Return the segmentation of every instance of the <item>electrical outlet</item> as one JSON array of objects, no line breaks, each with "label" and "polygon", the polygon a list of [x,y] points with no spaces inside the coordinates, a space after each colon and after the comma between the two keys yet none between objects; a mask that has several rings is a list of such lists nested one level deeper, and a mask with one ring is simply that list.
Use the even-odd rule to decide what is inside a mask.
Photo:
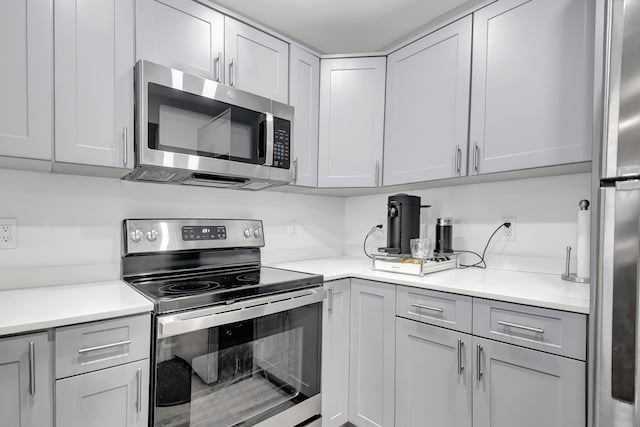
[{"label": "electrical outlet", "polygon": [[16,248],[16,231],[17,225],[15,219],[0,219],[0,249],[12,249]]},{"label": "electrical outlet", "polygon": [[291,238],[296,238],[296,237],[298,233],[298,221],[296,220],[291,220],[289,226],[289,234]]},{"label": "electrical outlet", "polygon": [[503,217],[502,219],[502,223],[506,223],[507,222],[511,223],[511,227],[503,227],[502,229],[503,233],[503,237],[502,240],[505,241],[515,241],[516,239],[516,220],[518,220],[514,217]]}]

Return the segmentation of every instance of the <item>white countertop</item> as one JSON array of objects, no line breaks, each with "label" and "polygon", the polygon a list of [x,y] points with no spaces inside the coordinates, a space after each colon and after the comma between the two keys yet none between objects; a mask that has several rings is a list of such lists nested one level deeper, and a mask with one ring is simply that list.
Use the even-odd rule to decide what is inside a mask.
[{"label": "white countertop", "polygon": [[372,261],[361,257],[334,257],[284,263],[272,266],[298,271],[324,275],[325,282],[349,277],[390,283],[467,295],[477,297],[587,314],[589,313],[589,305],[590,293],[588,284],[577,284],[561,280],[559,275],[477,268],[455,269],[433,273],[420,277],[396,273],[372,271]]},{"label": "white countertop", "polygon": [[26,288],[0,291],[0,336],[105,319],[148,312],[153,311],[153,304],[122,281],[113,281],[57,286],[49,286],[33,288]]}]

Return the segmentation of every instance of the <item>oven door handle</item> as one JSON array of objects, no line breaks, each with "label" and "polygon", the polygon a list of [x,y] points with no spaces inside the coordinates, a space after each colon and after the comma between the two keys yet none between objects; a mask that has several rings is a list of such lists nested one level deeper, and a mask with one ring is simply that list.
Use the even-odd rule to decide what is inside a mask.
[{"label": "oven door handle", "polygon": [[265,297],[240,301],[225,305],[211,307],[172,315],[158,316],[157,338],[160,339],[223,325],[256,318],[301,307],[307,305],[320,302],[326,298],[326,292],[320,285],[319,287],[277,294]]}]

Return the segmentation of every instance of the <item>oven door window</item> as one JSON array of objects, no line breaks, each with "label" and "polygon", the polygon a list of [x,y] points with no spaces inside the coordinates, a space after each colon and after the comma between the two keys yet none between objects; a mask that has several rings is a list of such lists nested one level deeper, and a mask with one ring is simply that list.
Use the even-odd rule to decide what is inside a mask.
[{"label": "oven door window", "polygon": [[321,303],[316,303],[279,313],[162,339],[157,342],[155,394],[154,426],[186,427],[190,426],[223,427],[240,425],[251,426],[318,394],[320,390]]},{"label": "oven door window", "polygon": [[257,164],[264,164],[266,159],[266,115],[209,98],[192,94],[153,83],[148,85],[148,145],[150,149]]}]

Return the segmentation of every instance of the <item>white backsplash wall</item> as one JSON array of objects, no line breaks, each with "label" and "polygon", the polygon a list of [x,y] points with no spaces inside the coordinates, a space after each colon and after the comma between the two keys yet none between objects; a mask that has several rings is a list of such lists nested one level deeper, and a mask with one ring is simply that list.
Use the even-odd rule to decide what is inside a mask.
[{"label": "white backsplash wall", "polygon": [[344,255],[344,216],[345,198],[302,195],[267,191],[254,192],[128,182],[112,179],[7,170],[0,170],[0,218],[17,218],[17,249],[0,249],[0,289],[115,279],[120,275],[121,239],[121,221],[125,218],[171,217],[234,218],[263,219],[266,245],[263,251],[263,263],[272,263],[309,258]]},{"label": "white backsplash wall", "polygon": [[[579,200],[590,198],[590,174],[569,175],[464,185],[413,191],[408,194],[420,196],[422,204],[430,204],[429,215],[429,231],[431,240],[435,241],[435,222],[438,217],[452,217],[454,221],[453,232],[455,249],[482,252],[489,236],[503,221],[504,217],[515,217],[515,241],[505,241],[501,231],[497,233],[488,249],[487,261],[490,268],[499,268],[552,273],[560,273],[564,267],[565,247],[571,245],[575,249],[577,234],[577,213]],[[386,246],[386,205],[388,196],[394,193],[381,195],[354,197],[346,199],[345,217],[346,255],[361,255],[364,235],[376,224],[384,224],[383,230],[375,233],[369,240],[368,249],[372,252],[375,248]],[[473,262],[474,256],[468,256],[463,261]],[[572,264],[575,269],[575,260]]]}]

